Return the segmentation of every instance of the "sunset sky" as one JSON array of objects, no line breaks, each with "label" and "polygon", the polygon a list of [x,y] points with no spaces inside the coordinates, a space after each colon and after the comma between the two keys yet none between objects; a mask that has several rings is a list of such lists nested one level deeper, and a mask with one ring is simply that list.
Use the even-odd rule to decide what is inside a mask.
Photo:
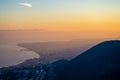
[{"label": "sunset sky", "polygon": [[1,30],[5,30],[26,29],[38,29],[53,30],[72,31],[76,31],[87,32],[94,31],[96,32],[101,31],[105,32],[107,31],[112,33],[113,32],[120,32],[120,0],[0,0],[0,28]]}]

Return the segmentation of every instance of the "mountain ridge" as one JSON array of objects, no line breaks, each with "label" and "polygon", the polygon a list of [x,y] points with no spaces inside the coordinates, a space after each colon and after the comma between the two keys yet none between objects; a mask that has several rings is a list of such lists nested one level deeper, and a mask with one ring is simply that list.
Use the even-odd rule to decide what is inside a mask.
[{"label": "mountain ridge", "polygon": [[[91,48],[80,55],[76,57],[70,61],[69,62],[63,69],[62,71],[58,73],[58,77],[57,80],[118,80],[114,78],[118,78],[120,79],[117,75],[120,74],[120,62],[119,64],[120,58],[120,41],[118,40],[113,40],[111,41],[105,41]],[[112,78],[107,76],[109,73],[109,76],[113,76]],[[109,71],[113,71],[113,73],[111,72]],[[117,72],[118,70],[118,74]],[[106,77],[103,77],[104,76]]]},{"label": "mountain ridge", "polygon": [[70,60],[69,61],[64,59],[60,60],[57,61],[50,64],[39,64],[31,66],[29,67],[28,65],[27,67],[21,66],[20,67],[18,66],[11,67],[0,69],[0,79],[5,80],[30,80],[28,79],[37,80],[120,80],[120,40],[112,40],[110,41],[105,41],[96,45],[93,47],[89,49],[81,54]]}]

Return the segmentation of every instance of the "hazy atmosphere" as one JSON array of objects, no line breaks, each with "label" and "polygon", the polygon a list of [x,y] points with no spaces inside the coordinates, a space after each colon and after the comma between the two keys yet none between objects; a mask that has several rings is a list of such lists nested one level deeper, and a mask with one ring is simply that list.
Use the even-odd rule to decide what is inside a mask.
[{"label": "hazy atmosphere", "polygon": [[108,37],[115,38],[119,38],[120,32],[120,4],[119,6],[120,1],[118,0],[74,0],[30,0],[0,0],[0,30],[31,30],[52,31],[68,31],[75,34],[76,31],[80,36],[85,37],[87,37],[92,38],[90,37],[99,38],[97,37],[102,38]]},{"label": "hazy atmosphere", "polygon": [[0,80],[120,80],[120,63],[119,65],[120,59],[120,28],[120,0],[0,0]]}]

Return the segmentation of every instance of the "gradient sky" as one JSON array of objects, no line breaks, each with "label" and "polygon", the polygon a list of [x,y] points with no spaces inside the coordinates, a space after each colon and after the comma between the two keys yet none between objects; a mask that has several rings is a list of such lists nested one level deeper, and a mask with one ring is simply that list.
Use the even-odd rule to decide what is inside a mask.
[{"label": "gradient sky", "polygon": [[[75,31],[88,32],[95,31],[93,32],[103,31],[103,33],[107,31],[112,33],[114,32],[118,32],[119,35],[120,33],[120,0],[0,0],[0,29],[39,29],[56,30]],[[21,3],[25,3],[23,2],[29,3],[34,7],[30,8],[24,6],[18,5]]]}]

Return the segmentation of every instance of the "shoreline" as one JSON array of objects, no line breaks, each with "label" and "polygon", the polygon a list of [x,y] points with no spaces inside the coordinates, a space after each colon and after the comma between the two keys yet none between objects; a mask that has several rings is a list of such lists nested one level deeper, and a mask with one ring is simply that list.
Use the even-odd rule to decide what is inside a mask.
[{"label": "shoreline", "polygon": [[93,45],[95,44],[91,43],[83,43],[79,41],[53,41],[55,42],[51,41],[53,42],[42,42],[26,43],[21,43],[17,44],[17,45],[26,49],[29,51],[32,51],[39,55],[40,55],[39,61],[42,63],[50,63],[58,60],[65,59],[69,60],[80,54],[81,54],[88,49]]}]

